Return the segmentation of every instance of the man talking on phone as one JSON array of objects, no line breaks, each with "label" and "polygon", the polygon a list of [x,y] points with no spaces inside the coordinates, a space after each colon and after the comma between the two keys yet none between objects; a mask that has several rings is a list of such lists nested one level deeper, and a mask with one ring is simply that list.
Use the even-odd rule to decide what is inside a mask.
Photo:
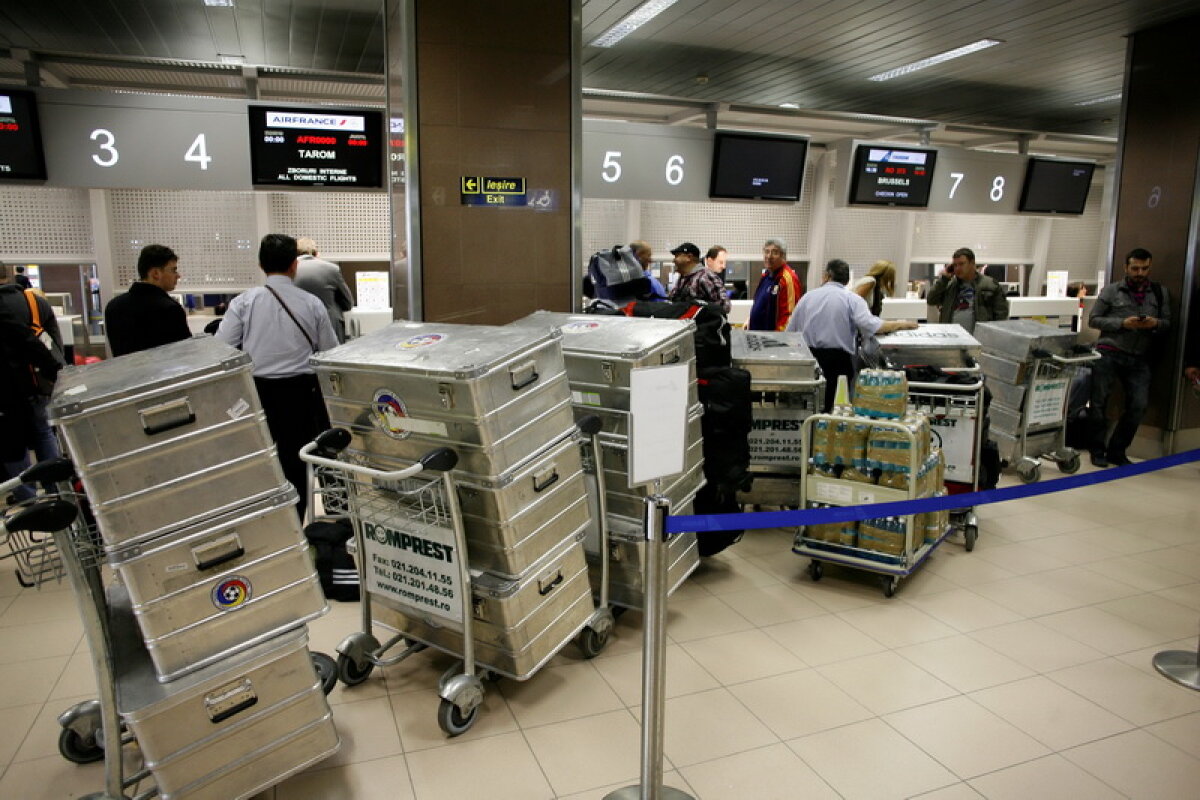
[{"label": "man talking on phone", "polygon": [[[1126,454],[1148,406],[1152,361],[1166,344],[1164,337],[1170,326],[1169,299],[1165,288],[1149,279],[1152,262],[1151,252],[1137,247],[1126,255],[1124,280],[1105,286],[1099,295],[1089,319],[1089,325],[1101,331],[1096,346],[1101,358],[1093,363],[1089,412],[1089,447],[1092,465],[1099,467],[1130,464]],[[1124,395],[1124,409],[1111,435],[1107,437],[1107,406],[1114,381],[1120,381]]]},{"label": "man talking on phone", "polygon": [[927,301],[931,305],[940,307],[938,322],[942,324],[958,324],[971,334],[977,322],[1001,321],[1009,318],[1009,305],[1004,293],[998,283],[990,277],[979,272],[976,264],[974,252],[967,248],[960,248],[953,253],[951,262],[937,279],[929,291]]}]

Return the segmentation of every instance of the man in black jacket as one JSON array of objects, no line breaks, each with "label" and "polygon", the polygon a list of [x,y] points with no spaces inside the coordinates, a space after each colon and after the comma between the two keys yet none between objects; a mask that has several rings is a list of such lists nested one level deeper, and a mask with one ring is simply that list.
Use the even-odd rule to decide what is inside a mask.
[{"label": "man in black jacket", "polygon": [[187,323],[186,310],[167,294],[174,290],[179,279],[177,255],[167,246],[152,244],[143,248],[139,256],[137,268],[139,279],[132,284],[127,292],[112,299],[105,308],[106,333],[108,344],[113,356],[119,356],[190,338],[191,333]]}]

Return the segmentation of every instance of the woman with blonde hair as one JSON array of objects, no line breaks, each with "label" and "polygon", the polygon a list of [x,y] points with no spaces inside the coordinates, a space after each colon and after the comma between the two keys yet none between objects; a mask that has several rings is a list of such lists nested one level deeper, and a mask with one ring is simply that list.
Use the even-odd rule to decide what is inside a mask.
[{"label": "woman with blonde hair", "polygon": [[866,275],[855,282],[851,288],[867,302],[873,315],[880,316],[882,310],[883,298],[894,296],[896,271],[893,262],[886,260],[879,260],[873,264]]}]

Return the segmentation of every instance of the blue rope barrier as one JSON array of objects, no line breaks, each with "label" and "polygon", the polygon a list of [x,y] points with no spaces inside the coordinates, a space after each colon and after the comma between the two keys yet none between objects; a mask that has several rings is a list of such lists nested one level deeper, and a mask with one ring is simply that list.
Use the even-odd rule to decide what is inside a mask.
[{"label": "blue rope barrier", "polygon": [[665,527],[669,533],[729,530],[751,530],[844,522],[966,508],[1029,497],[1099,484],[1200,461],[1200,448],[1172,455],[1091,473],[1074,475],[1034,484],[935,497],[861,505],[788,511],[676,516],[668,517]]}]

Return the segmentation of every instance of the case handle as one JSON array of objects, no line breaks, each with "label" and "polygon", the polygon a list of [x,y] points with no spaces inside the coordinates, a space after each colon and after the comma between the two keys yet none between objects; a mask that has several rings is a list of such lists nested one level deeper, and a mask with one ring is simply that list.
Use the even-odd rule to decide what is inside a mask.
[{"label": "case handle", "polygon": [[510,373],[513,390],[518,391],[532,384],[538,380],[540,376],[536,370],[536,362],[531,360],[521,365],[511,368]]},{"label": "case handle", "polygon": [[556,573],[554,578],[548,581],[544,578],[538,580],[538,589],[539,595],[544,596],[549,594],[556,587],[564,581],[563,572],[560,570]]},{"label": "case handle", "polygon": [[203,571],[236,559],[244,555],[245,551],[236,532],[232,533],[209,542],[205,543],[192,549],[192,556],[198,570]]},{"label": "case handle", "polygon": [[139,410],[140,419],[145,434],[151,436],[194,423],[196,416],[187,397],[178,399]]},{"label": "case handle", "polygon": [[555,464],[551,464],[543,470],[533,476],[533,484],[535,493],[540,493],[558,481],[560,477]]},{"label": "case handle", "polygon": [[245,678],[206,694],[204,698],[204,707],[213,724],[217,724],[257,704],[258,699],[250,679]]},{"label": "case handle", "polygon": [[677,346],[661,353],[661,359],[660,363],[663,365],[678,363],[681,359],[679,347]]}]

